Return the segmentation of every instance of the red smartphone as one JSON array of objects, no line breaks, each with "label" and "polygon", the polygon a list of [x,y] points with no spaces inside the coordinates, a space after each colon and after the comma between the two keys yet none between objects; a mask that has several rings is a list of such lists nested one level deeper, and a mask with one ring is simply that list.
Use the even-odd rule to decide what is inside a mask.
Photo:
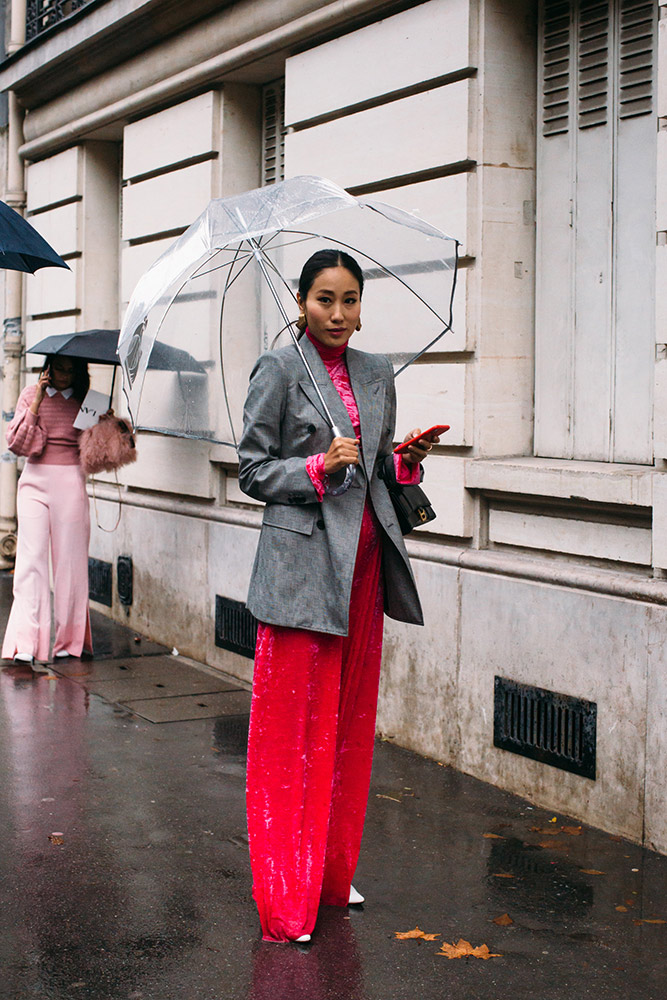
[{"label": "red smartphone", "polygon": [[404,452],[413,444],[424,438],[438,437],[443,433],[450,429],[450,425],[434,425],[421,433],[417,436],[396,446],[394,449],[394,454],[399,454]]}]

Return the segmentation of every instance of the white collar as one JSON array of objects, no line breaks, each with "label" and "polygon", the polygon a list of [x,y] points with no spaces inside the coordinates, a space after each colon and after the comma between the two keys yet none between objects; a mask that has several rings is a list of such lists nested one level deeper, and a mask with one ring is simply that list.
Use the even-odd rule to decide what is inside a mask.
[{"label": "white collar", "polygon": [[46,392],[49,397],[53,397],[59,392],[65,399],[69,399],[73,393],[73,389],[74,388],[70,387],[64,390],[57,390],[50,386],[46,386]]}]

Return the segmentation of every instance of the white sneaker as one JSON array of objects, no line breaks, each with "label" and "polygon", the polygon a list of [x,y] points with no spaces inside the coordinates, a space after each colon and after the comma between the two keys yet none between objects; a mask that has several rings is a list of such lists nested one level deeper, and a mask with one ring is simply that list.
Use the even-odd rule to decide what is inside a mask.
[{"label": "white sneaker", "polygon": [[365,897],[361,895],[351,884],[350,889],[348,905],[359,905],[365,903]]},{"label": "white sneaker", "polygon": [[59,650],[58,652],[54,653],[54,658],[66,658],[70,657],[70,653],[66,650]]},{"label": "white sneaker", "polygon": [[15,662],[24,662],[32,665],[34,658],[32,654],[17,652],[13,658]]},{"label": "white sneaker", "polygon": [[305,943],[310,941],[311,939],[311,935],[309,934],[304,934],[294,940],[298,943]]}]

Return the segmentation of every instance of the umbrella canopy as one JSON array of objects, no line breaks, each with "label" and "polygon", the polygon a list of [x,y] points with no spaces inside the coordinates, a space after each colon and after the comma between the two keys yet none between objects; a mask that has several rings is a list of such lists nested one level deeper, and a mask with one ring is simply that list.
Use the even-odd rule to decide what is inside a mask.
[{"label": "umbrella canopy", "polygon": [[[420,219],[392,207],[350,195],[328,180],[316,177],[299,177],[232,198],[215,200],[141,278],[134,291],[123,322],[118,347],[124,374],[124,387],[135,423],[141,406],[141,422],[168,433],[203,438],[235,446],[240,432],[242,407],[249,373],[260,352],[288,341],[298,313],[295,296],[301,266],[313,252],[331,246],[355,255],[364,273],[364,331],[355,335],[353,347],[406,357],[430,346],[450,328],[457,259],[457,241]],[[203,360],[208,375],[191,378],[187,397],[177,398],[169,381],[149,372],[149,359],[159,343],[190,348]]]},{"label": "umbrella canopy", "polygon": [[68,264],[61,258],[31,224],[2,201],[0,201],[0,268],[32,273],[40,268],[50,266],[69,268]]},{"label": "umbrella canopy", "polygon": [[[106,365],[120,365],[120,359],[117,352],[119,330],[99,329],[51,336],[44,339],[34,346],[28,349],[26,353],[51,354],[83,358],[91,362]],[[148,367],[155,370],[205,373],[206,369],[186,351],[160,343],[156,343],[150,357]]]}]

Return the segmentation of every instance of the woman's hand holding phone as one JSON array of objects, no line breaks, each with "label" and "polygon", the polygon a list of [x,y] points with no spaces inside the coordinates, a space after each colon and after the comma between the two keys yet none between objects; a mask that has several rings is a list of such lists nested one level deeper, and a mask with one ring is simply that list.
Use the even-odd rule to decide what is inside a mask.
[{"label": "woman's hand holding phone", "polygon": [[448,425],[435,425],[423,431],[418,427],[408,434],[402,443],[394,448],[394,454],[400,454],[409,464],[415,464],[424,460],[433,445],[439,443],[440,435],[450,429]]},{"label": "woman's hand holding phone", "polygon": [[46,388],[51,385],[51,375],[50,366],[47,366],[40,374],[37,386],[37,390],[30,408],[31,412],[36,415],[46,393]]}]

